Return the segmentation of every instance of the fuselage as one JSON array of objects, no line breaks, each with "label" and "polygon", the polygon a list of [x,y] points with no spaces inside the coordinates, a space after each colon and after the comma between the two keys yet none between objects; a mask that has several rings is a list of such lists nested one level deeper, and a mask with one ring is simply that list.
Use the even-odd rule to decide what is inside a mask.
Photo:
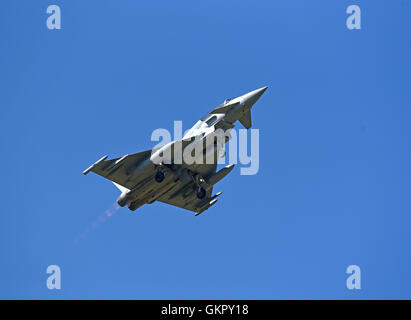
[{"label": "fuselage", "polygon": [[127,206],[133,211],[146,203],[152,203],[157,200],[179,206],[194,211],[199,214],[214,204],[221,192],[212,196],[213,185],[225,177],[234,168],[233,163],[217,171],[217,158],[224,155],[224,144],[231,139],[230,131],[237,120],[247,129],[251,127],[251,108],[268,87],[263,87],[233,99],[226,99],[220,104],[199,120],[185,133],[182,139],[170,142],[165,145],[131,155],[126,155],[120,158],[110,160],[106,160],[107,156],[103,157],[83,172],[84,174],[93,171],[113,181],[122,192],[117,201],[120,206]]}]

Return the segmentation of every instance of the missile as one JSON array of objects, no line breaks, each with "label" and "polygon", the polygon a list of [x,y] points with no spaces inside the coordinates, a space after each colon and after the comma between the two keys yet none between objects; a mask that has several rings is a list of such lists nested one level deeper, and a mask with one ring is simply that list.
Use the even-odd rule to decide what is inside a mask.
[{"label": "missile", "polygon": [[234,164],[232,164],[227,166],[215,173],[210,176],[209,177],[207,182],[209,185],[213,185],[215,184],[222,179],[229,173],[231,172],[234,167]]},{"label": "missile", "polygon": [[216,203],[218,199],[215,199],[213,200],[199,209],[199,211],[195,213],[195,216],[198,216],[199,215],[212,206]]},{"label": "missile", "polygon": [[100,159],[88,168],[82,172],[84,173],[82,174],[86,175],[96,166],[102,162],[106,159],[107,159],[108,155],[106,155]]},{"label": "missile", "polygon": [[210,200],[212,200],[216,198],[222,194],[222,192],[219,192],[215,194],[215,195],[210,198]]},{"label": "missile", "polygon": [[[196,208],[199,210],[206,206],[213,200],[222,194],[222,192],[219,192],[217,193],[211,197],[205,199],[201,202],[198,204]],[[188,202],[196,201],[198,199],[194,199]],[[216,201],[212,203],[214,204],[217,200]]]}]

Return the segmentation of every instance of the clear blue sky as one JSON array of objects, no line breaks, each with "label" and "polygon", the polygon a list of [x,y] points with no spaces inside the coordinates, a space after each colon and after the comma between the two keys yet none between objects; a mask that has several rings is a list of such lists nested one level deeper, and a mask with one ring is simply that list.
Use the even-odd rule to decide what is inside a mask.
[{"label": "clear blue sky", "polygon": [[[411,1],[385,1],[209,1],[205,3],[189,1],[15,1],[7,0],[0,4],[0,143],[1,149],[0,298],[56,299],[79,298],[159,298],[174,299],[187,298],[316,299],[411,298],[411,170],[411,89]],[[155,128],[173,129],[173,120],[183,120],[184,130],[224,99],[239,95],[265,85],[271,86],[253,109],[253,126],[260,129],[260,172],[254,176],[240,176],[238,167],[216,186],[215,191],[223,191],[220,202],[198,218],[181,209],[159,203],[145,206],[134,213],[122,208],[103,222],[98,220],[113,204],[119,192],[110,182],[94,174],[83,176],[82,171],[104,154],[114,157],[151,148],[150,134]],[[346,7],[351,4],[361,5],[362,13],[362,31],[349,31],[346,27]],[[49,4],[61,5],[63,29],[50,31],[46,27],[46,9]],[[352,264],[360,265],[362,273],[362,290],[347,291],[345,269]],[[52,264],[60,265],[62,274],[62,290],[49,291],[46,286],[46,267]]]}]

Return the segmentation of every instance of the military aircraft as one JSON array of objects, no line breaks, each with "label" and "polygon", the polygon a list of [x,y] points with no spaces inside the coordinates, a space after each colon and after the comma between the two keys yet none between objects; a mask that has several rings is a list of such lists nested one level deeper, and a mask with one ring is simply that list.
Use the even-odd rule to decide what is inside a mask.
[{"label": "military aircraft", "polygon": [[221,192],[212,195],[214,185],[228,174],[234,168],[233,164],[226,166],[217,172],[217,158],[224,155],[224,144],[231,139],[230,131],[237,120],[248,130],[251,126],[251,108],[267,89],[266,86],[235,98],[225,100],[202,118],[184,135],[183,139],[170,142],[163,146],[137,153],[109,160],[107,154],[88,168],[83,172],[84,176],[91,171],[112,181],[121,192],[116,202],[122,207],[126,206],[133,211],[145,204],[149,204],[158,201],[192,211],[197,216],[215,204]]}]

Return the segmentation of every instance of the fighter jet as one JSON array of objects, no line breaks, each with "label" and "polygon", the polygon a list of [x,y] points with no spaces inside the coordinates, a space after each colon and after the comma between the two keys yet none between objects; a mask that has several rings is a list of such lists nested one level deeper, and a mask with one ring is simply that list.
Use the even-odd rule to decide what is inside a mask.
[{"label": "fighter jet", "polygon": [[179,140],[173,141],[163,146],[109,160],[107,154],[88,168],[83,172],[84,176],[91,171],[112,181],[121,192],[116,202],[122,207],[126,206],[133,211],[145,204],[151,204],[158,201],[179,207],[194,212],[196,216],[202,213],[217,202],[217,198],[222,192],[213,195],[213,186],[231,172],[234,166],[233,164],[226,166],[217,172],[217,158],[224,155],[224,144],[231,139],[230,131],[234,126],[234,122],[239,121],[247,130],[252,126],[251,117],[251,108],[267,89],[266,86],[235,98],[225,100],[202,118]]}]

